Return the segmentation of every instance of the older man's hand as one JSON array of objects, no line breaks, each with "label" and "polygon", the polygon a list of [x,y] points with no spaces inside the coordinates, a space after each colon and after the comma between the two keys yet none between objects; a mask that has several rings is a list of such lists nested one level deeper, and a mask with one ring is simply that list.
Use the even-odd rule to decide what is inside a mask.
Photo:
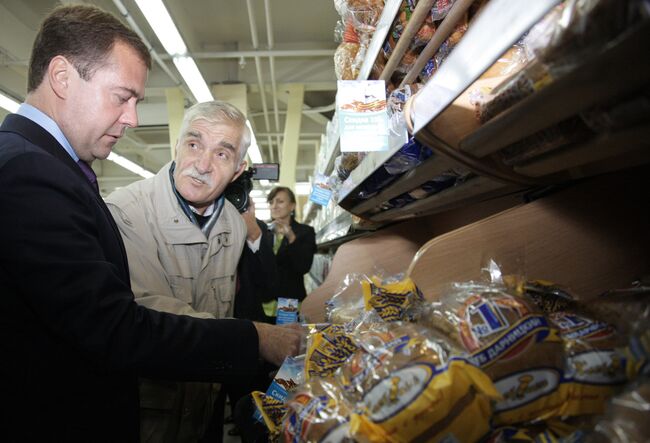
[{"label": "older man's hand", "polygon": [[280,366],[286,357],[298,355],[301,349],[301,345],[305,339],[305,332],[298,323],[279,326],[262,323],[254,322],[259,338],[259,351],[262,358],[278,366]]}]

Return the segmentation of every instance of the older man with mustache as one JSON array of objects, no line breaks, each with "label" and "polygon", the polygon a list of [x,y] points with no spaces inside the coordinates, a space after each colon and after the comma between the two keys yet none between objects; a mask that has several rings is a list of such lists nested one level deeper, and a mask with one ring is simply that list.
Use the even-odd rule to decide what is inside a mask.
[{"label": "older man with mustache", "polygon": [[[244,115],[232,105],[218,100],[195,105],[187,110],[182,123],[176,148],[176,159],[165,166],[152,178],[136,182],[111,194],[107,199],[107,204],[118,225],[127,249],[132,287],[138,303],[156,310],[205,318],[232,318],[237,281],[237,266],[244,246],[255,252],[260,247],[261,231],[256,222],[247,223],[223,194],[227,185],[236,179],[246,168],[245,153],[252,139]],[[141,407],[141,441],[198,441],[205,431],[216,394],[212,386],[201,383],[166,383],[146,379],[140,385]]]}]

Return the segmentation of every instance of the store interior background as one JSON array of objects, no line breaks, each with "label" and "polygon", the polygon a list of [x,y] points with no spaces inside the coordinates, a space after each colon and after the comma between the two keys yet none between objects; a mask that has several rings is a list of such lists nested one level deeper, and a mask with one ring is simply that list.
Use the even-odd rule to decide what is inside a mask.
[{"label": "store interior background", "polygon": [[[216,0],[165,0],[165,5],[187,48],[187,54],[193,58],[213,97],[244,106],[255,135],[262,162],[282,162],[283,184],[297,187],[299,197],[298,212],[307,200],[308,182],[313,173],[325,126],[333,116],[336,88],[333,54],[338,44],[334,38],[334,29],[339,18],[333,1],[249,0],[234,1]],[[182,115],[182,108],[197,102],[192,92],[134,0],[93,0],[84,3],[96,5],[134,23],[153,49],[154,65],[148,80],[145,99],[138,107],[139,127],[128,130],[113,151],[154,174],[171,159],[173,129],[169,127],[170,116]],[[31,47],[42,18],[57,5],[74,2],[49,0],[1,0],[0,5],[0,92],[19,103],[25,98],[28,61]],[[140,178],[140,176],[111,161],[105,160],[93,163],[103,196]],[[256,181],[254,196],[259,219],[269,218],[264,197],[272,182],[264,190]],[[0,108],[0,120],[9,112]]]}]

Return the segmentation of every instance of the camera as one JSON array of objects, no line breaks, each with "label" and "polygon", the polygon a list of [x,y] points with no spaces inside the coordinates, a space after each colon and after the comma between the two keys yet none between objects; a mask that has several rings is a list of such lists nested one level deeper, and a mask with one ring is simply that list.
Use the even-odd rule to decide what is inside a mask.
[{"label": "camera", "polygon": [[250,198],[250,192],[253,188],[253,180],[268,180],[277,181],[279,178],[279,163],[261,163],[254,164],[240,175],[235,181],[228,185],[224,192],[225,198],[229,200],[241,214],[248,209]]}]

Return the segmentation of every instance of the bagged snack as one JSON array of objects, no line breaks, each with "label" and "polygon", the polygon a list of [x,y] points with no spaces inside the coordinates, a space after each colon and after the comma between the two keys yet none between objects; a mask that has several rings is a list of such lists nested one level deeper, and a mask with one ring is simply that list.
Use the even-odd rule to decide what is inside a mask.
[{"label": "bagged snack", "polygon": [[324,378],[332,376],[337,369],[358,349],[351,332],[344,325],[329,325],[320,330],[315,332],[309,336],[305,361],[305,379],[309,380],[315,377],[319,377]]},{"label": "bagged snack", "polygon": [[264,393],[257,391],[253,391],[252,397],[258,412],[263,422],[267,427],[269,431],[269,440],[275,440],[279,436],[282,424],[282,419],[286,413],[287,409],[284,402]]},{"label": "bagged snack", "polygon": [[505,287],[469,283],[457,284],[441,293],[439,301],[432,303],[428,323],[431,327],[440,331],[466,351],[468,360],[485,371],[503,397],[495,406],[495,424],[509,424],[553,417],[561,414],[561,406],[566,400],[567,392],[558,389],[562,379],[565,359],[562,341],[557,330],[531,302],[506,292]]},{"label": "bagged snack", "polygon": [[376,311],[381,319],[388,322],[402,320],[414,320],[417,316],[424,300],[423,296],[410,278],[400,279],[400,275],[392,279],[382,280],[375,276],[369,280],[361,281],[363,292],[365,308],[367,311],[372,310]]},{"label": "bagged snack", "polygon": [[287,412],[282,424],[282,437],[285,442],[312,442],[333,443],[353,441],[349,436],[349,424],[350,408],[334,381],[315,378],[299,387],[293,395],[287,400]]}]

